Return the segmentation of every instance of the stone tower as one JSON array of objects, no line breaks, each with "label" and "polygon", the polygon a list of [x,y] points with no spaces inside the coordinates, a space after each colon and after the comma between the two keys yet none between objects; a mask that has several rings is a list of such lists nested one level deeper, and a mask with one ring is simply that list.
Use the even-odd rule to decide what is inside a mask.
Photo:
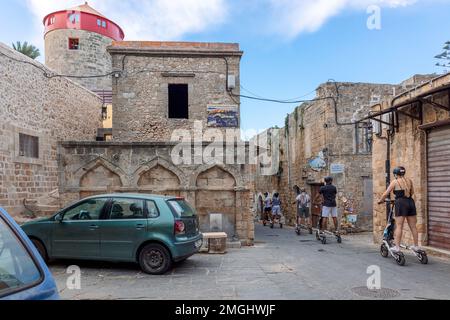
[{"label": "stone tower", "polygon": [[[74,76],[87,76],[106,75],[112,71],[112,66],[110,54],[106,50],[107,46],[111,45],[113,40],[120,41],[124,39],[124,33],[120,26],[113,22],[91,7],[86,2],[85,4],[72,8],[51,13],[46,16],[43,21],[45,28],[45,55],[46,65],[51,69],[59,74]],[[87,88],[100,94],[105,91],[110,91],[112,86],[112,81],[110,76],[95,78],[71,78],[75,81]]]}]

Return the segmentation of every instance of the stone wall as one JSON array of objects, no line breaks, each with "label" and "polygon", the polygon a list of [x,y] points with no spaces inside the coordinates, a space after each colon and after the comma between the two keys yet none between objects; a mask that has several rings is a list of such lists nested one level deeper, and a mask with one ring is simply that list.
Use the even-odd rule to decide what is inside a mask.
[{"label": "stone wall", "polygon": [[254,239],[254,229],[252,217],[252,189],[253,185],[250,179],[253,175],[252,166],[246,165],[216,165],[212,164],[194,165],[173,165],[171,154],[175,144],[162,142],[158,143],[137,143],[115,142],[101,143],[63,142],[61,146],[60,169],[60,192],[63,205],[87,196],[98,194],[119,192],[124,193],[140,193],[179,196],[185,197],[198,211],[201,224],[201,232],[210,231],[209,214],[214,213],[223,213],[223,228],[228,234],[229,238],[238,237],[243,244],[252,244]]},{"label": "stone wall", "polygon": [[[46,66],[58,74],[77,76],[105,75],[111,73],[112,69],[111,57],[106,48],[111,44],[113,40],[109,38],[93,32],[81,30],[67,29],[62,30],[55,30],[46,34],[45,39],[45,52]],[[111,90],[112,80],[111,76],[104,77],[79,79],[73,78],[74,81],[91,90]],[[78,38],[80,46],[78,50],[69,50],[69,38]]]},{"label": "stone wall", "polygon": [[[149,42],[116,42],[108,49],[113,58],[113,70],[121,70],[121,76],[113,81],[113,136],[115,141],[169,141],[174,129],[193,129],[195,121],[200,121],[205,129],[207,128],[207,105],[239,106],[239,98],[231,96],[227,89],[227,61],[228,63],[228,73],[236,76],[236,88],[233,92],[239,95],[240,63],[241,53],[238,45],[228,44]],[[168,84],[188,84],[189,119],[169,119],[168,112]]]},{"label": "stone wall", "polygon": [[[43,72],[51,72],[42,65],[16,52],[0,42],[0,176],[0,205],[13,215],[20,220],[22,214],[29,211],[24,208],[23,204],[24,200],[28,201],[31,207],[42,199],[49,208],[41,207],[42,211],[51,211],[57,203],[58,199],[56,192],[54,201],[50,199],[52,192],[58,189],[57,141],[69,139],[95,140],[97,128],[101,127],[101,101],[99,97],[77,84],[65,78],[46,78]],[[39,137],[39,158],[25,158],[19,154],[19,133]],[[27,63],[18,62],[11,59],[21,60]]]},{"label": "stone wall", "polygon": [[[372,229],[372,187],[371,152],[361,134],[358,140],[355,125],[351,123],[370,111],[371,103],[379,97],[387,96],[393,93],[393,85],[354,83],[327,83],[320,86],[317,90],[317,97],[322,100],[306,103],[297,108],[286,120],[287,127],[280,129],[280,169],[277,175],[271,176],[265,176],[257,175],[255,183],[256,193],[260,193],[277,191],[281,193],[285,213],[289,223],[295,223],[296,209],[294,203],[296,194],[293,189],[294,185],[305,186],[310,193],[322,183],[324,177],[330,175],[334,177],[339,193],[339,210],[342,214],[345,199],[352,203],[352,208],[358,215],[358,226],[364,229]],[[331,174],[330,169],[331,164],[340,164],[344,166],[344,172],[339,174]],[[347,125],[337,125],[333,100],[325,97],[337,97],[336,85],[340,94],[337,103],[337,121]],[[308,162],[315,159],[323,162],[323,168],[314,171]],[[362,134],[365,129],[357,129]],[[318,155],[324,155],[321,160]]]},{"label": "stone wall", "polygon": [[[398,166],[404,166],[407,170],[407,177],[413,180],[415,190],[415,194],[414,198],[416,202],[420,245],[427,245],[428,228],[427,205],[427,151],[426,142],[427,136],[425,131],[419,129],[421,122],[405,115],[399,113],[398,118],[399,128],[393,133],[390,150],[391,154],[391,179],[393,179],[392,170]],[[382,234],[386,224],[386,209],[385,205],[377,205],[376,202],[386,190],[385,171],[385,162],[387,158],[387,128],[385,125],[381,137],[375,135],[374,139],[372,165],[374,180],[374,238],[375,242],[380,242],[382,238]],[[423,105],[423,125],[450,118],[450,113],[427,104]],[[443,77],[445,78],[438,79],[411,92],[398,99],[397,104],[401,102],[440,86],[445,85],[450,83],[450,76]],[[434,101],[448,107],[450,104],[446,95],[434,96]],[[412,244],[412,238],[409,229],[405,223],[404,239],[406,244]],[[417,116],[419,111],[416,107],[412,106],[403,110]],[[381,105],[383,109],[391,107],[390,102],[385,102]],[[379,112],[379,106],[373,110]]]}]

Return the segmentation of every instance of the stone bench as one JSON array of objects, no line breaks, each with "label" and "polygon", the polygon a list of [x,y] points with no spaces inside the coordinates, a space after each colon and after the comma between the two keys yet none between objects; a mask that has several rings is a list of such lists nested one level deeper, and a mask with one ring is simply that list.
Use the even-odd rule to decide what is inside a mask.
[{"label": "stone bench", "polygon": [[223,232],[211,232],[209,233],[203,233],[203,246],[200,251],[201,252],[213,254],[224,254],[226,253],[227,245],[227,234]]}]

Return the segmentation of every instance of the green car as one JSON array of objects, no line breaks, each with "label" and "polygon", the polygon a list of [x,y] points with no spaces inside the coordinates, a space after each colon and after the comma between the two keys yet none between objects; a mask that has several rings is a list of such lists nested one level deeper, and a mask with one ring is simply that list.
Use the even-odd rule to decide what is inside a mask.
[{"label": "green car", "polygon": [[33,242],[44,259],[70,259],[93,260],[120,262],[137,262],[145,273],[152,274],[165,274],[171,267],[173,262],[183,261],[198,252],[202,244],[202,236],[199,230],[199,221],[195,210],[182,198],[137,194],[113,194],[89,197],[69,206],[50,218],[42,219],[24,224],[22,228]]}]

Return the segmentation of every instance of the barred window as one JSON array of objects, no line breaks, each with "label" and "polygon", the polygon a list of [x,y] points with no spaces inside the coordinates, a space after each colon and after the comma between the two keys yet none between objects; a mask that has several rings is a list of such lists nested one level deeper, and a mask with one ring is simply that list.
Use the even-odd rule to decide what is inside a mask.
[{"label": "barred window", "polygon": [[33,158],[38,159],[39,157],[39,138],[35,136],[26,135],[26,134],[19,133],[19,155],[22,157]]}]

